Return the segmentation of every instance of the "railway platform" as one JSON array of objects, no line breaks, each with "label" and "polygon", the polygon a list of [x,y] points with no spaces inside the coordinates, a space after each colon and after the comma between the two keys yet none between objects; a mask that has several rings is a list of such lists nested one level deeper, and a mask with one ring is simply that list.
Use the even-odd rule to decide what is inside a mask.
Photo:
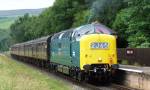
[{"label": "railway platform", "polygon": [[150,67],[135,66],[129,65],[119,65],[119,66],[115,80],[116,78],[117,82],[120,82],[120,84],[133,88],[141,90],[150,90]]},{"label": "railway platform", "polygon": [[150,67],[139,66],[125,65],[121,65],[120,63],[119,68],[119,70],[130,71],[131,72],[135,72],[142,73],[150,75]]}]

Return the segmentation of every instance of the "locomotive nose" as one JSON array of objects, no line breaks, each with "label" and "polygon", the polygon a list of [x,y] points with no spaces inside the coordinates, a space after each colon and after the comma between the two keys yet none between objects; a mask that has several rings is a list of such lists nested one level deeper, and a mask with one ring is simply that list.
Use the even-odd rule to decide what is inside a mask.
[{"label": "locomotive nose", "polygon": [[99,64],[109,64],[110,66],[115,63],[117,63],[116,50],[116,40],[115,36],[103,34],[90,34],[92,35],[87,35],[83,36],[80,40],[80,68],[81,66],[82,70],[84,65]]}]

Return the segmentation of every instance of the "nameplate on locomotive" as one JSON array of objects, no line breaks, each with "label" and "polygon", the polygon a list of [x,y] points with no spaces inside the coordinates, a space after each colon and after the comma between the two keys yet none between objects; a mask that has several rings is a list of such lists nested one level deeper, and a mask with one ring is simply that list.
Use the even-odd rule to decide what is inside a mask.
[{"label": "nameplate on locomotive", "polygon": [[106,42],[95,42],[91,43],[91,48],[96,49],[108,49],[108,45],[110,45]]}]

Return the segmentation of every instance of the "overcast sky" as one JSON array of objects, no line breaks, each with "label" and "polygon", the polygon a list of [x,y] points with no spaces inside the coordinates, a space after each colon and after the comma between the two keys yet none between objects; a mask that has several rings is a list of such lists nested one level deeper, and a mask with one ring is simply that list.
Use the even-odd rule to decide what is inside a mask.
[{"label": "overcast sky", "polygon": [[56,0],[0,0],[0,10],[7,10],[22,9],[30,9],[43,8],[48,7],[53,5],[53,2]]}]

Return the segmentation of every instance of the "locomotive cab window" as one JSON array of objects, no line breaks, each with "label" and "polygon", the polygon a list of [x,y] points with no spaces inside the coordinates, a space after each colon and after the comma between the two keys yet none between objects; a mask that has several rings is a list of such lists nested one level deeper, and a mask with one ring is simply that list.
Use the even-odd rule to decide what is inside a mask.
[{"label": "locomotive cab window", "polygon": [[94,33],[94,27],[93,29],[92,25],[85,25],[80,27],[76,29],[75,28],[75,32],[73,36],[75,39],[76,37],[76,40],[80,39],[81,36]]}]

